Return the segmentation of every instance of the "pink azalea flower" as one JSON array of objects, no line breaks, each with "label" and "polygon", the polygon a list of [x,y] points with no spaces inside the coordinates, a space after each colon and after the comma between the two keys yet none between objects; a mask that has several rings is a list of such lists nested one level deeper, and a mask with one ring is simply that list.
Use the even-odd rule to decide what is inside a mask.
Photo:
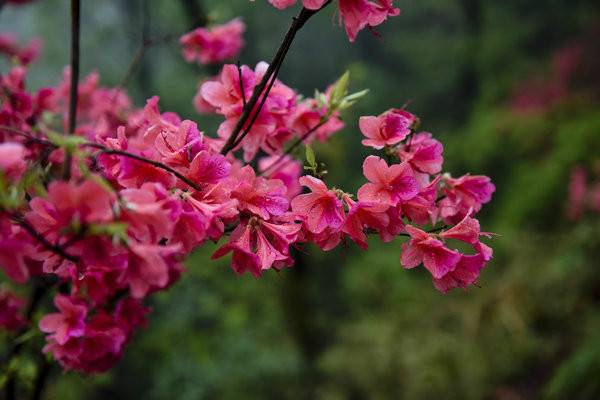
[{"label": "pink azalea flower", "polygon": [[0,326],[9,331],[16,331],[25,325],[26,321],[22,314],[23,309],[26,303],[23,299],[17,296],[13,293],[3,288],[0,288]]},{"label": "pink azalea flower", "polygon": [[327,227],[338,231],[343,225],[345,216],[342,202],[338,197],[335,191],[328,189],[324,182],[311,176],[303,176],[298,180],[302,185],[308,187],[312,193],[299,195],[293,199],[291,205],[294,213],[298,219],[303,221],[308,231],[314,234],[321,234]]},{"label": "pink azalea flower", "polygon": [[128,338],[127,333],[114,317],[103,312],[98,312],[85,326],[82,335],[76,338],[71,338],[66,342],[61,344],[52,337],[48,337],[48,342],[43,351],[47,353],[52,353],[53,357],[67,370],[74,370],[89,374],[104,372],[113,367],[122,356],[124,346]]},{"label": "pink azalea flower", "polygon": [[452,289],[461,287],[465,289],[471,285],[475,284],[480,274],[480,272],[486,264],[486,261],[480,253],[475,255],[462,255],[454,270],[449,272],[441,278],[437,279],[433,279],[434,287],[442,293],[446,293]]},{"label": "pink azalea flower", "polygon": [[175,256],[181,251],[181,246],[176,245],[164,246],[144,244],[132,242],[128,245],[131,251],[128,266],[121,278],[121,281],[129,286],[132,298],[139,299],[144,297],[152,290],[163,289],[170,283],[172,274],[181,270],[181,266],[177,263]]},{"label": "pink azalea flower", "polygon": [[402,202],[400,206],[403,214],[409,221],[418,225],[424,225],[430,222],[436,224],[438,211],[435,204],[437,198],[438,186],[442,177],[438,176],[426,186],[421,188],[418,195],[412,199],[405,202]]},{"label": "pink azalea flower", "polygon": [[579,166],[574,168],[571,172],[569,186],[569,193],[567,213],[568,218],[572,220],[577,220],[583,215],[587,193],[587,173],[585,169]]},{"label": "pink azalea flower", "polygon": [[360,202],[353,201],[349,196],[344,196],[344,201],[347,205],[349,210],[342,230],[357,244],[364,250],[368,250],[367,237],[365,233],[365,229],[370,228],[380,232],[384,231],[390,223],[390,218],[386,212],[389,207],[385,205]]},{"label": "pink azalea flower", "polygon": [[[298,180],[302,173],[302,164],[289,156],[284,156],[281,160],[279,156],[271,156],[269,157],[264,157],[259,160],[259,171],[268,171],[267,178],[281,180],[287,189],[286,197],[290,200],[300,194],[302,190]],[[274,162],[276,165],[271,168]]]},{"label": "pink azalea flower", "polygon": [[351,42],[355,40],[358,33],[367,26],[372,27],[376,26],[384,22],[388,16],[396,16],[400,14],[400,10],[393,7],[393,0],[377,0],[377,2],[365,0],[339,0],[340,18],[345,26],[346,32]]},{"label": "pink azalea flower", "polygon": [[411,132],[410,128],[414,121],[403,114],[399,113],[394,110],[390,110],[378,116],[364,116],[359,119],[359,126],[362,133],[367,138],[362,141],[363,145],[377,149],[381,149],[387,146],[392,146],[398,144],[408,136]]},{"label": "pink azalea flower", "polygon": [[191,180],[198,184],[215,184],[223,180],[228,177],[230,173],[231,165],[223,155],[219,154],[211,154],[207,151],[201,151],[196,155],[191,164],[189,169],[188,176]]},{"label": "pink azalea flower", "polygon": [[289,245],[296,242],[301,226],[285,220],[279,221],[265,221],[254,217],[239,224],[230,237],[230,241],[215,252],[212,258],[218,259],[233,251],[232,262],[232,267],[236,273],[241,274],[245,272],[250,272],[256,277],[260,276],[264,270],[272,268],[279,269],[294,263],[289,254]]},{"label": "pink azalea flower", "polygon": [[443,191],[446,197],[439,202],[440,213],[445,222],[449,224],[454,224],[459,222],[468,214],[470,209],[474,213],[479,212],[483,204],[488,203],[491,199],[492,195],[495,191],[495,187],[491,182],[490,178],[483,176],[472,176],[468,174],[456,179],[448,177],[444,178],[445,187]]},{"label": "pink azalea flower", "polygon": [[395,206],[401,201],[407,201],[415,197],[419,191],[419,185],[409,164],[407,163],[396,164],[389,167],[385,160],[375,156],[368,156],[363,163],[363,174],[370,182],[365,184],[359,189],[358,194],[359,200],[378,204],[383,204],[391,206]]},{"label": "pink azalea flower", "polygon": [[[302,0],[302,5],[306,8],[312,10],[316,10],[321,8],[325,4],[327,0]],[[279,9],[284,9],[294,5],[296,2],[296,0],[268,0],[272,5]]]},{"label": "pink azalea flower", "polygon": [[85,329],[85,320],[88,310],[86,306],[81,301],[59,294],[54,299],[54,303],[60,312],[47,315],[40,320],[39,327],[42,332],[51,334],[50,337],[60,345],[66,344],[70,338],[75,338],[83,336]]},{"label": "pink azalea flower", "polygon": [[402,249],[401,262],[404,268],[410,269],[416,267],[422,263],[435,279],[440,279],[450,272],[454,270],[461,259],[461,254],[454,250],[448,249],[443,242],[433,237],[428,233],[407,224],[406,229],[411,238],[409,242],[402,245]]},{"label": "pink azalea flower", "polygon": [[271,216],[280,216],[289,210],[289,201],[286,196],[287,189],[281,180],[275,179],[266,179],[262,177],[256,177],[254,170],[249,166],[245,166],[237,171],[232,177],[232,185],[231,198],[238,200],[238,209],[241,211],[247,211],[260,217],[265,220],[269,220]]},{"label": "pink azalea flower", "polygon": [[0,266],[9,278],[18,283],[25,283],[32,274],[31,267],[32,262],[39,253],[37,246],[33,244],[33,238],[20,227],[12,224],[9,219],[3,217],[0,221]]},{"label": "pink azalea flower", "polygon": [[484,261],[489,261],[492,257],[493,252],[491,248],[480,242],[479,238],[480,236],[491,237],[491,233],[481,233],[479,221],[471,217],[469,212],[463,220],[453,227],[440,233],[439,236],[444,239],[456,239],[472,245],[475,250],[479,253]]},{"label": "pink azalea flower", "polygon": [[414,135],[409,139],[407,144],[401,146],[398,153],[401,161],[410,163],[411,167],[417,171],[429,174],[436,174],[440,172],[444,161],[443,156],[443,145],[438,141],[432,138],[430,133],[423,132]]},{"label": "pink azalea flower", "polygon": [[225,184],[219,183],[208,188],[200,192],[196,192],[182,196],[182,208],[172,239],[172,243],[181,243],[186,251],[190,251],[195,247],[201,244],[208,238],[214,241],[218,241],[224,233],[224,221],[228,221],[234,219],[239,213],[237,208],[238,202],[230,197],[231,193]]},{"label": "pink azalea flower", "polygon": [[121,191],[120,195],[124,204],[122,216],[122,220],[128,224],[128,232],[130,236],[134,237],[139,241],[147,243],[157,243],[161,240],[170,238],[180,211],[179,205],[166,191],[162,185],[155,183],[147,183],[138,189],[126,189]]},{"label": "pink azalea flower", "polygon": [[88,224],[99,223],[112,221],[113,217],[112,203],[115,197],[102,186],[93,180],[86,180],[82,183],[59,181],[53,181],[48,188],[48,195],[46,199],[36,198],[30,201],[31,211],[26,214],[27,220],[33,224],[37,231],[51,239],[55,239],[63,228],[70,227],[73,223]]},{"label": "pink azalea flower", "polygon": [[29,65],[37,59],[40,53],[42,46],[42,41],[36,38],[32,40],[23,47],[19,46],[15,37],[10,34],[5,33],[0,35],[0,53],[10,58],[14,58],[21,64],[25,66]]},{"label": "pink azalea flower", "polygon": [[[315,99],[308,99],[298,105],[294,113],[291,117],[290,130],[299,137],[302,137],[309,132],[313,130],[317,126],[322,123],[323,118],[326,117],[327,111],[325,107],[319,108]],[[329,116],[326,122],[308,136],[304,143],[308,144],[315,140],[322,142],[327,141],[330,137],[344,128],[344,124],[339,115],[338,111]],[[325,93],[326,98],[329,99],[329,93]]]},{"label": "pink azalea flower", "polygon": [[236,57],[244,45],[243,34],[246,28],[245,25],[240,18],[236,18],[225,24],[215,26],[211,28],[198,28],[184,35],[180,38],[180,42],[184,58],[189,62],[197,62],[200,64],[215,64]]}]

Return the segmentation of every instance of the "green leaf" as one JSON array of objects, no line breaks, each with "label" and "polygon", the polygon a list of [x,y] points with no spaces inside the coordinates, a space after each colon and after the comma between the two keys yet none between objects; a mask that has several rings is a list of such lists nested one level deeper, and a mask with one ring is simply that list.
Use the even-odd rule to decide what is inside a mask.
[{"label": "green leaf", "polygon": [[72,151],[81,145],[86,143],[88,141],[84,138],[79,136],[73,135],[64,135],[54,132],[46,132],[48,138],[52,143],[58,147],[64,148],[68,151]]},{"label": "green leaf", "polygon": [[315,168],[316,168],[316,159],[315,154],[311,146],[307,145],[306,148],[306,160],[310,167]]},{"label": "green leaf", "polygon": [[346,71],[335,83],[331,93],[330,104],[334,107],[340,104],[346,94],[347,93],[350,79],[350,72]]}]

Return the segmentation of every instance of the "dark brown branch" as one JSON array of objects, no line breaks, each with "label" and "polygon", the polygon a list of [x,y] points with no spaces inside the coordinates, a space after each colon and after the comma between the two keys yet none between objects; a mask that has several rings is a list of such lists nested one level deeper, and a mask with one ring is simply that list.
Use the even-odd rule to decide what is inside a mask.
[{"label": "dark brown branch", "polygon": [[54,144],[49,141],[44,139],[38,138],[28,133],[21,130],[4,125],[0,125],[0,130],[4,130],[9,132],[27,139],[35,143],[42,145],[50,146],[54,146]]},{"label": "dark brown branch", "polygon": [[246,107],[247,102],[245,92],[243,81],[243,76],[242,69],[240,61],[239,62],[238,60],[237,65],[239,80],[239,84],[242,97],[243,105],[243,107]]},{"label": "dark brown branch", "polygon": [[12,219],[35,239],[44,247],[48,250],[66,259],[75,263],[79,261],[78,257],[72,255],[66,252],[61,246],[53,244],[50,242],[31,225],[20,215],[16,214],[12,214]]},{"label": "dark brown branch", "polygon": [[[262,107],[263,101],[260,108],[254,109],[264,91],[270,83],[272,78],[276,79],[278,72],[297,33],[311,17],[330,4],[330,0],[317,10],[310,10],[303,8],[297,17],[295,17],[276,54],[270,64],[262,79],[254,89],[251,97],[244,108],[240,117],[235,127],[221,151],[221,154],[225,154],[234,149],[239,136],[245,127],[248,133],[252,125],[245,126],[254,113],[256,114],[255,120]],[[265,98],[269,93],[268,91],[264,94]]]},{"label": "dark brown branch", "polygon": [[[80,64],[80,0],[71,0],[71,45],[70,68],[70,93],[69,100],[68,123],[68,134],[74,134],[76,128],[78,97],[78,88]],[[67,154],[65,159],[63,177],[66,180],[70,179],[72,156],[71,154]]]}]

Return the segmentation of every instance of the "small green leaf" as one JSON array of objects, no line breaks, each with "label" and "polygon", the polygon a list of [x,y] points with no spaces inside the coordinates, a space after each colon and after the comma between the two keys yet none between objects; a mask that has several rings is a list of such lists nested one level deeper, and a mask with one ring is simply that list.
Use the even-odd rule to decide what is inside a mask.
[{"label": "small green leaf", "polygon": [[85,138],[79,136],[73,135],[64,135],[54,132],[46,132],[48,138],[52,143],[58,147],[64,148],[68,151],[72,151],[81,145],[87,142]]},{"label": "small green leaf", "polygon": [[350,72],[346,71],[335,83],[331,93],[330,104],[334,107],[340,104],[346,94],[347,93],[350,79]]},{"label": "small green leaf", "polygon": [[316,159],[315,154],[311,146],[307,145],[306,148],[306,160],[310,167],[314,168],[316,167]]}]

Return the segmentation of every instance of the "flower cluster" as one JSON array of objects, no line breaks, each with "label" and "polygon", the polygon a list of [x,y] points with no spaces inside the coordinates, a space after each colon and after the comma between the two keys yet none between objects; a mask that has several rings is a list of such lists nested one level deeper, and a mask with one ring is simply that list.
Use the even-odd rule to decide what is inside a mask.
[{"label": "flower cluster", "polygon": [[[245,162],[252,160],[261,151],[269,155],[280,154],[285,143],[295,138],[301,138],[310,131],[312,135],[304,140],[307,144],[314,139],[324,141],[343,128],[344,124],[339,117],[339,112],[329,114],[325,103],[329,102],[331,87],[326,93],[320,94],[319,99],[305,99],[299,102],[297,92],[276,79],[261,108],[255,107],[256,117],[252,127],[245,126],[247,134],[233,149],[243,148]],[[253,69],[246,66],[225,65],[218,77],[212,79],[202,84],[195,100],[196,107],[200,112],[221,114],[225,119],[217,131],[222,143],[229,138],[242,114],[246,103],[267,70],[268,64],[261,62]]]},{"label": "flower cluster", "polygon": [[[350,41],[354,41],[360,31],[367,27],[371,28],[381,24],[389,17],[400,15],[400,10],[393,5],[393,0],[377,0],[373,1],[367,0],[338,0],[340,22],[344,25],[347,34]],[[329,3],[329,0],[302,0],[302,5],[309,10],[317,10]],[[268,0],[272,5],[279,9],[284,9],[292,6],[296,4],[296,0]]]},{"label": "flower cluster", "polygon": [[194,30],[184,35],[179,39],[182,46],[182,53],[186,61],[190,62],[197,62],[200,64],[214,64],[229,60],[237,56],[244,45],[243,34],[246,28],[241,19],[237,18],[225,24],[215,26],[209,29],[201,27]]},{"label": "flower cluster", "polygon": [[[325,141],[345,127],[340,116],[367,92],[348,93],[349,73],[312,98],[305,98],[270,74],[267,63],[259,63],[256,67],[225,65],[218,75],[202,83],[193,102],[199,112],[216,114],[224,118],[215,134],[202,132],[195,122],[172,112],[161,112],[157,95],[147,100],[145,108],[134,107],[123,89],[102,87],[96,72],[79,82],[77,109],[70,109],[70,71],[66,69],[62,83],[31,93],[26,86],[27,69],[21,62],[0,78],[0,267],[15,284],[27,284],[30,280],[52,277],[55,311],[40,318],[39,329],[46,334],[45,350],[65,368],[92,374],[107,370],[119,360],[136,329],[144,325],[149,310],[143,303],[153,293],[166,289],[182,276],[185,257],[208,241],[222,242],[212,258],[230,256],[233,271],[259,277],[271,269],[278,270],[294,265],[293,247],[313,244],[326,252],[349,240],[368,250],[368,235],[378,235],[384,243],[402,237],[409,238],[402,246],[401,264],[408,269],[422,264],[431,273],[435,287],[442,292],[474,284],[493,252],[479,240],[483,234],[475,216],[496,190],[488,177],[467,175],[456,178],[442,172],[443,146],[430,133],[417,131],[420,120],[405,109],[392,109],[380,115],[360,117],[358,125],[365,137],[363,145],[383,153],[366,157],[362,165],[365,182],[354,194],[327,184],[324,164],[318,163],[310,142]],[[375,2],[339,0],[340,11],[351,38],[366,25],[373,26],[398,12],[389,0]],[[186,57],[213,61],[228,56],[238,41],[217,29],[195,32],[183,40]],[[0,293],[0,325],[15,331],[31,323],[23,313],[23,301],[8,292]],[[307,166],[297,159],[295,150],[304,145]],[[464,242],[471,250],[463,252],[453,248],[453,241]],[[304,7],[316,9],[326,2],[304,0]],[[76,110],[75,130],[69,133],[68,118]],[[240,21],[234,20],[232,29],[240,33]],[[294,2],[272,2],[282,8]]]}]

